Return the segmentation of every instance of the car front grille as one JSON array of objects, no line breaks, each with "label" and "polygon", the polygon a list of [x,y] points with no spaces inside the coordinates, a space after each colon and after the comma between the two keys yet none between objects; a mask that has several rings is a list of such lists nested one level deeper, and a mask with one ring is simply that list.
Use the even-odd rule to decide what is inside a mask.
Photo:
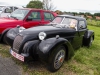
[{"label": "car front grille", "polygon": [[18,54],[20,46],[22,42],[23,37],[19,35],[14,39],[13,46],[13,51],[17,52]]}]

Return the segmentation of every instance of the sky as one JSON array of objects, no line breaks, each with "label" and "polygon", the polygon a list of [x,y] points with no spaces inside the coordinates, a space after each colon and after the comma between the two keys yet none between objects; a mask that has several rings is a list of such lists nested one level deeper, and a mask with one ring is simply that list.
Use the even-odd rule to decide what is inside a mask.
[{"label": "sky", "polygon": [[[57,8],[55,9],[58,10],[69,12],[88,12],[93,13],[100,12],[100,0],[52,0],[53,5]],[[30,0],[0,0],[0,5],[3,4],[7,4],[16,5],[19,6],[17,5],[24,6],[28,4]]]}]

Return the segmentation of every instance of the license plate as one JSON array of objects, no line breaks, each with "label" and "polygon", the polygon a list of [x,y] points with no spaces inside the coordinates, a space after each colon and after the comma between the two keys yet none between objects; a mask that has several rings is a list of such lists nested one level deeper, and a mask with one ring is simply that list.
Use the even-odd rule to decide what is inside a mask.
[{"label": "license plate", "polygon": [[19,54],[18,54],[12,50],[10,51],[11,55],[20,60],[24,62],[24,56],[23,56]]}]

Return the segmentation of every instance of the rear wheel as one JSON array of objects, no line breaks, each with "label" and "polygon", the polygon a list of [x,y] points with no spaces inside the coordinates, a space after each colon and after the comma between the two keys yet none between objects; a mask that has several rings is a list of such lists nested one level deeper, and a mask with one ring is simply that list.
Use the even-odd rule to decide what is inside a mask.
[{"label": "rear wheel", "polygon": [[88,48],[89,47],[92,45],[93,40],[93,36],[91,36],[89,40]]},{"label": "rear wheel", "polygon": [[49,63],[48,67],[49,65],[49,70],[52,72],[54,72],[58,70],[58,68],[59,70],[62,65],[64,61],[66,54],[66,50],[64,46],[60,46],[56,48],[52,51],[52,52],[49,58]]}]

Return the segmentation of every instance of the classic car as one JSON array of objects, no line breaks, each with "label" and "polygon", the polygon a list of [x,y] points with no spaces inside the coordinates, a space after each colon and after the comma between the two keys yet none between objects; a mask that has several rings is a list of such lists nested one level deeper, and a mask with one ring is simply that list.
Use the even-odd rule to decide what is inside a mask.
[{"label": "classic car", "polygon": [[40,25],[44,25],[48,23],[52,20],[55,19],[53,18],[57,16],[58,15],[54,12],[40,9],[25,8],[19,8],[21,9],[16,9],[15,11],[10,14],[8,18],[0,18],[0,42],[5,42],[6,43],[4,38],[5,38],[7,32],[12,28],[16,27],[18,25],[22,26],[26,28],[30,28],[31,27]]},{"label": "classic car", "polygon": [[[21,61],[25,62],[25,61],[29,60],[28,57],[32,57],[34,59],[38,58],[37,57],[42,60],[48,64],[49,68],[50,71],[53,72],[57,71],[62,65],[65,59],[70,59],[74,54],[75,50],[81,47],[81,46],[85,46],[90,47],[94,39],[94,31],[90,30],[87,29],[86,19],[81,17],[72,16],[64,15],[60,15],[56,17],[52,22],[48,24],[43,26],[39,26],[26,29],[22,27],[18,26],[17,27],[10,30],[9,31],[7,34],[6,40],[7,42],[11,47],[10,51],[11,55],[20,60]],[[11,42],[12,41],[14,42]]]}]

